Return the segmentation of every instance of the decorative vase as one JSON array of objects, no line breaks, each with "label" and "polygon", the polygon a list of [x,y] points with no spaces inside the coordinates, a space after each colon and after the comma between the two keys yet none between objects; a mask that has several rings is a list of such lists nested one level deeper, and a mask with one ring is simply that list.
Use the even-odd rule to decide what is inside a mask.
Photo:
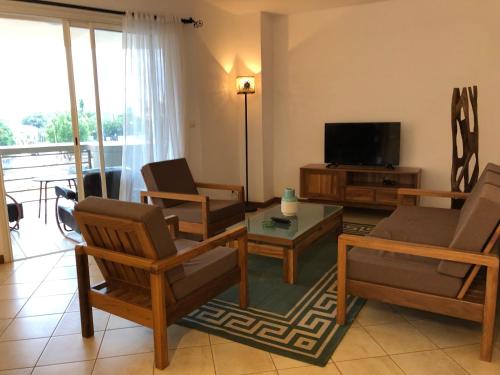
[{"label": "decorative vase", "polygon": [[282,196],[281,203],[281,210],[283,215],[286,216],[295,216],[297,212],[298,208],[298,201],[296,196],[295,195],[295,190],[292,188],[285,188]]}]

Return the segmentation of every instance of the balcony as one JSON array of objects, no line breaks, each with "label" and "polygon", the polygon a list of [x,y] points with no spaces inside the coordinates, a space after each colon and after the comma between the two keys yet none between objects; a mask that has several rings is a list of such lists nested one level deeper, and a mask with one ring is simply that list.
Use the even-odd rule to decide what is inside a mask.
[{"label": "balcony", "polygon": [[[7,193],[23,206],[24,217],[20,222],[19,230],[10,231],[14,259],[17,260],[72,249],[76,243],[67,239],[60,233],[56,223],[55,190],[56,185],[75,188],[73,183],[76,171],[74,154],[72,144],[64,144],[56,144],[29,146],[14,146],[0,147],[0,159],[2,163],[5,189]],[[81,144],[82,167],[85,171],[99,166],[98,146],[94,143]],[[117,166],[121,165],[122,146],[119,141],[106,141],[104,145],[104,156],[106,163],[106,167]],[[45,183],[39,180],[61,179],[47,183],[47,196],[45,205]],[[70,232],[71,237],[78,240],[80,235]]]}]

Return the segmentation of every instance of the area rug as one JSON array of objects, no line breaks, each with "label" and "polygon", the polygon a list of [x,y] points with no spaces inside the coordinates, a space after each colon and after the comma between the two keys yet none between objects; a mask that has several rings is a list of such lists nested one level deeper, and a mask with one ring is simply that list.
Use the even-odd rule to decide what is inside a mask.
[{"label": "area rug", "polygon": [[[238,305],[238,289],[234,287],[215,298],[180,321],[179,324],[206,332],[250,346],[315,365],[325,366],[337,346],[364,304],[364,300],[357,297],[348,297],[347,324],[342,326],[336,325],[337,241],[333,236],[327,236],[314,244],[299,259],[298,281],[294,286],[282,282],[282,264],[280,260],[261,256],[249,255],[248,267],[249,275],[249,309],[240,309]],[[349,233],[366,234],[366,226],[359,224],[358,230],[354,230],[355,224],[349,223]]]}]

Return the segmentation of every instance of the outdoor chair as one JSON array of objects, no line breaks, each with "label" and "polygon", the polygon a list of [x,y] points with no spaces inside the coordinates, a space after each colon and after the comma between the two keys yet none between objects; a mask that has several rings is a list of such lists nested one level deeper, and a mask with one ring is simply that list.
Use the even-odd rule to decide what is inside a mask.
[{"label": "outdoor chair", "polygon": [[[154,204],[162,209],[164,216],[174,215],[178,216],[180,224],[180,231],[200,235],[205,239],[224,230],[230,226],[243,221],[245,217],[243,186],[237,185],[227,185],[195,182],[185,158],[151,163],[144,165],[141,171],[148,190],[141,192],[141,199],[143,203],[147,203],[149,197]],[[222,190],[237,192],[239,200],[229,200],[211,199],[207,196],[199,194],[198,188]]]},{"label": "outdoor chair", "polygon": [[6,193],[6,198],[9,198],[12,202],[7,204],[8,217],[9,223],[15,223],[12,225],[9,224],[9,228],[11,231],[14,230],[19,230],[19,224],[20,220],[24,218],[23,206],[22,203],[18,203],[11,195],[7,194]]},{"label": "outdoor chair", "polygon": [[471,193],[433,191],[414,189],[399,189],[399,196],[466,198],[465,203],[460,210],[412,206],[400,206],[387,218],[381,221],[368,236],[363,237],[343,234],[339,236],[338,259],[337,322],[344,325],[346,318],[346,294],[427,311],[482,323],[482,333],[480,353],[481,360],[491,361],[492,356],[499,267],[499,259],[496,253],[500,235],[500,167],[489,163]]},{"label": "outdoor chair", "polygon": [[[55,206],[56,208],[56,223],[61,233],[70,240],[75,241],[72,237],[68,236],[67,233],[73,231],[80,233],[80,231],[74,217],[74,207],[78,200],[78,195],[76,191],[62,186],[55,186],[56,200]],[[84,172],[83,182],[85,195],[87,197],[91,196],[102,197],[101,177],[99,169],[91,169]],[[110,167],[105,169],[107,192],[108,199],[119,199],[121,171],[121,167]]]},{"label": "outdoor chair", "polygon": [[[92,312],[92,306],[153,329],[155,360],[156,367],[162,369],[168,365],[167,327],[235,284],[239,285],[240,308],[247,308],[247,235],[245,227],[234,228],[202,242],[176,238],[179,220],[174,216],[165,218],[157,206],[91,197],[75,206],[75,217],[86,244],[75,246],[82,333],[83,337],[90,337],[94,334]],[[88,256],[93,256],[106,281],[91,287],[90,282]],[[224,246],[228,243],[236,243],[237,249]]]}]

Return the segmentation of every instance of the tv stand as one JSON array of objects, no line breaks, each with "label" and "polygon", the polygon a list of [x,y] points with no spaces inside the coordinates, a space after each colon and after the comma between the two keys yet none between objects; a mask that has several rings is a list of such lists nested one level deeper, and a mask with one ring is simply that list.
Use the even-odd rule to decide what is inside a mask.
[{"label": "tv stand", "polygon": [[327,165],[326,163],[326,168],[331,168],[329,169],[334,168],[335,168],[339,165],[336,163],[328,163]]},{"label": "tv stand", "polygon": [[[300,196],[309,200],[326,201],[344,206],[374,208],[390,210],[395,208],[398,203],[397,188],[420,188],[421,168],[399,167],[377,167],[337,165],[333,168],[325,164],[310,164],[300,168]],[[405,197],[403,204],[417,204],[417,200],[413,197]]]}]

